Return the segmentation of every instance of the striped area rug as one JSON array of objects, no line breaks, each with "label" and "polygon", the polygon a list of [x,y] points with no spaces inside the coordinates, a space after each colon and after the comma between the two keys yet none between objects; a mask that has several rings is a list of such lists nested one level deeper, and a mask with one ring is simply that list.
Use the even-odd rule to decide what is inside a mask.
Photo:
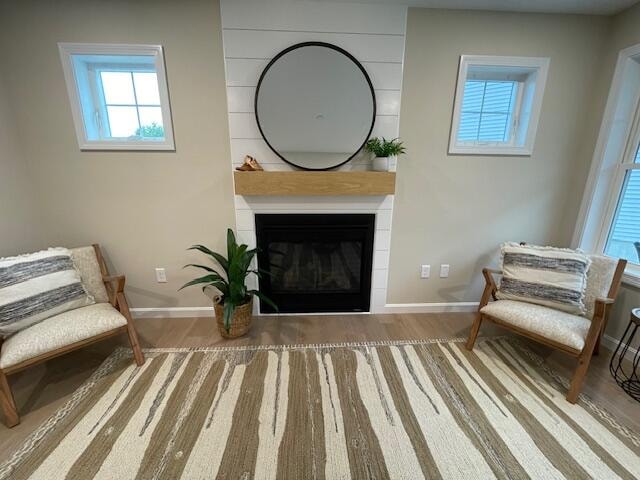
[{"label": "striped area rug", "polygon": [[565,381],[547,368],[536,356],[510,339],[481,340],[472,354],[460,342],[442,341],[186,350],[148,350],[148,362],[140,368],[133,367],[128,351],[120,350],[107,360],[61,411],[44,424],[0,469],[1,479],[244,479],[526,479],[631,479],[640,477],[640,437],[617,424],[608,414],[586,399],[574,406],[564,401]]}]

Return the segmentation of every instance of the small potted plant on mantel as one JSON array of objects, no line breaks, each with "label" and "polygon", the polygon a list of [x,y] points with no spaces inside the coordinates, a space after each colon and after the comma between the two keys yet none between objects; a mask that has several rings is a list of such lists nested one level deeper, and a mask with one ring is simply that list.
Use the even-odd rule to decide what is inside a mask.
[{"label": "small potted plant on mantel", "polygon": [[261,273],[258,269],[251,269],[251,263],[257,252],[257,249],[249,250],[246,244],[238,245],[233,230],[227,229],[227,257],[213,251],[202,245],[194,245],[188,250],[197,250],[211,257],[214,263],[214,268],[205,265],[189,264],[184,266],[200,268],[208,273],[203,276],[195,279],[183,285],[180,289],[194,285],[202,285],[203,292],[209,287],[214,287],[220,293],[214,297],[214,307],[218,328],[222,337],[227,338],[235,338],[246,334],[250,328],[252,317],[253,297],[257,296],[274,307],[277,312],[277,306],[267,297],[258,290],[246,288],[245,280],[251,273],[260,277]]},{"label": "small potted plant on mantel", "polygon": [[365,150],[375,155],[372,166],[374,171],[389,171],[390,165],[390,158],[396,157],[401,154],[405,154],[405,148],[402,143],[398,138],[390,140],[387,140],[383,137],[382,139],[376,137],[369,139],[365,145]]}]

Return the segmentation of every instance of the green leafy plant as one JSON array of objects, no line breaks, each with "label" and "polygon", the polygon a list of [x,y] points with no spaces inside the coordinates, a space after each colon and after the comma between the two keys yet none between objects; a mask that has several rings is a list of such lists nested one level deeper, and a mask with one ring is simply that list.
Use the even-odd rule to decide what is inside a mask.
[{"label": "green leafy plant", "polygon": [[390,140],[387,140],[383,137],[382,139],[375,137],[368,140],[365,145],[365,150],[372,153],[377,157],[389,157],[404,154],[406,149],[398,138]]},{"label": "green leafy plant", "polygon": [[136,130],[135,135],[138,136],[152,138],[160,138],[164,137],[164,130],[163,126],[156,123],[157,122],[153,122],[149,125],[143,125]]},{"label": "green leafy plant", "polygon": [[254,249],[249,250],[246,244],[238,245],[233,230],[227,229],[227,256],[217,253],[202,245],[194,245],[188,250],[197,250],[211,257],[214,263],[214,267],[196,264],[189,264],[184,267],[195,267],[203,270],[208,273],[187,283],[180,288],[201,284],[203,292],[209,286],[215,287],[220,292],[222,299],[225,330],[229,331],[235,308],[246,303],[255,295],[278,310],[276,305],[266,296],[257,290],[247,288],[245,284],[246,277],[252,273],[260,277],[263,272],[257,269],[251,269],[251,263],[258,250]]}]

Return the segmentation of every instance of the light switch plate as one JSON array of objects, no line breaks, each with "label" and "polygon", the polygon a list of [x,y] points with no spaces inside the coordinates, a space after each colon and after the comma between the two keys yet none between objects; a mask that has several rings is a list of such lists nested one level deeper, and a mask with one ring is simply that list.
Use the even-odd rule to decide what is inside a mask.
[{"label": "light switch plate", "polygon": [[157,268],[155,269],[156,279],[158,283],[167,283],[167,280],[165,268]]},{"label": "light switch plate", "polygon": [[426,279],[430,277],[430,265],[421,265],[421,273],[420,275],[422,279]]},{"label": "light switch plate", "polygon": [[449,268],[450,268],[449,264],[442,264],[440,267],[440,278],[447,278],[449,275]]}]

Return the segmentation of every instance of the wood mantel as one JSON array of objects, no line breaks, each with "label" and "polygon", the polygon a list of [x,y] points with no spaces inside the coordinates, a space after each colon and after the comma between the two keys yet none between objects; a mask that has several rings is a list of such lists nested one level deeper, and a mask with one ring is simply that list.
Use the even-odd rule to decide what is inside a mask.
[{"label": "wood mantel", "polygon": [[378,196],[395,194],[395,172],[354,171],[265,171],[263,172],[234,172],[235,193],[239,195],[252,196],[358,196]]}]

